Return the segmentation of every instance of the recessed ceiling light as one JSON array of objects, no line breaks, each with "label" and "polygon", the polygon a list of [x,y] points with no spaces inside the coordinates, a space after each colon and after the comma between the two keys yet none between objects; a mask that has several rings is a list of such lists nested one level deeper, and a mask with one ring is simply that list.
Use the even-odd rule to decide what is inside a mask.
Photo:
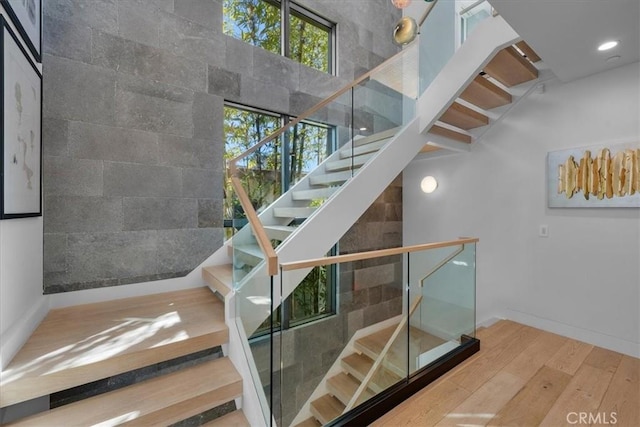
[{"label": "recessed ceiling light", "polygon": [[603,43],[598,47],[599,52],[600,51],[604,51],[609,50],[617,46],[619,42],[617,41],[608,41]]}]

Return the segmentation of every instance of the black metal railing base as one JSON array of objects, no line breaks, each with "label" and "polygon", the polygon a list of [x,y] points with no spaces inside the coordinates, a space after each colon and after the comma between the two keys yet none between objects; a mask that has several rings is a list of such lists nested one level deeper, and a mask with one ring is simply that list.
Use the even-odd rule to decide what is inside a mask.
[{"label": "black metal railing base", "polygon": [[368,401],[337,418],[325,426],[331,427],[344,426],[367,426],[385,414],[411,396],[431,383],[480,350],[480,340],[464,335],[461,339],[461,345],[423,368],[404,381],[398,383],[375,396]]}]

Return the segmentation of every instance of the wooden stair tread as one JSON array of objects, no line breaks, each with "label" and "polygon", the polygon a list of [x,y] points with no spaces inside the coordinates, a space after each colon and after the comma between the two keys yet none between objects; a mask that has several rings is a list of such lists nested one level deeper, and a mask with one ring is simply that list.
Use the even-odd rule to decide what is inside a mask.
[{"label": "wooden stair tread", "polygon": [[430,133],[461,142],[470,144],[473,141],[470,135],[465,134],[437,125],[433,125],[429,131]]},{"label": "wooden stair tread", "polygon": [[[330,393],[339,400],[346,406],[357,391],[359,386],[361,385],[361,382],[352,376],[345,373],[341,373],[332,377],[327,380],[327,387]],[[364,400],[367,400],[375,394],[369,390],[365,390],[363,393]]]},{"label": "wooden stair tread", "polygon": [[530,61],[520,55],[512,45],[499,51],[493,59],[485,66],[484,71],[498,81],[508,87],[514,86],[522,83],[536,79],[538,76],[538,71],[536,67],[532,65]]},{"label": "wooden stair tread", "polygon": [[488,125],[490,119],[485,115],[480,113],[457,102],[454,102],[445,112],[440,118],[439,120],[446,123],[461,129],[467,130]]},{"label": "wooden stair tread", "polygon": [[327,394],[311,402],[310,407],[313,416],[323,425],[340,416],[346,408],[340,401],[331,395]]},{"label": "wooden stair tread", "polygon": [[427,153],[437,151],[442,149],[439,147],[427,144],[420,150],[420,153]]},{"label": "wooden stair tread", "polygon": [[[402,331],[388,352],[383,363],[384,368],[400,378],[407,375],[406,358],[406,331]],[[375,333],[361,338],[355,341],[355,348],[363,353],[371,359],[376,360],[378,356],[383,350],[398,325],[394,325]],[[445,340],[423,331],[412,326],[409,331],[410,341],[411,357],[415,356],[445,343]],[[387,372],[380,372],[374,380],[378,386],[390,385],[396,382],[393,376],[387,375]]]},{"label": "wooden stair tread", "polygon": [[535,63],[540,61],[541,59],[533,49],[532,49],[524,40],[517,43],[516,42],[516,47],[525,54],[528,59],[532,62]]},{"label": "wooden stair tread", "polygon": [[[354,353],[342,359],[341,364],[342,368],[359,381],[362,382],[374,364],[373,360],[364,354]],[[381,367],[371,380],[368,387],[375,393],[379,393],[394,384],[401,380],[401,377],[383,367]]]},{"label": "wooden stair tread", "polygon": [[512,102],[512,96],[507,92],[481,75],[478,75],[467,87],[461,94],[460,98],[485,110],[489,110],[495,108],[506,105]]},{"label": "wooden stair tread", "polygon": [[319,427],[322,425],[313,417],[311,417],[307,419],[296,425],[296,427]]},{"label": "wooden stair tread", "polygon": [[251,427],[246,417],[241,409],[229,413],[221,417],[215,419],[203,425],[203,426],[214,427]]},{"label": "wooden stair tread", "polygon": [[242,395],[242,379],[228,358],[220,358],[127,387],[83,400],[23,419],[8,425],[17,426],[59,426],[68,425],[71,419],[75,425],[95,425],[101,423],[111,425],[120,424],[125,422],[129,425],[168,425],[192,416],[239,397]]},{"label": "wooden stair tread", "polygon": [[0,408],[76,386],[220,345],[228,341],[228,330],[224,320],[224,305],[207,287],[122,299],[51,310],[26,343],[0,375]]},{"label": "wooden stair tread", "polygon": [[206,267],[202,269],[203,280],[211,286],[224,297],[230,293],[233,286],[233,264],[224,264]]}]

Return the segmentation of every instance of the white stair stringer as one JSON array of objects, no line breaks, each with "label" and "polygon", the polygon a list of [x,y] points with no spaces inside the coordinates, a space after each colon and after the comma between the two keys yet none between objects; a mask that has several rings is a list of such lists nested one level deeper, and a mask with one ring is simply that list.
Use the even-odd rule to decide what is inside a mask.
[{"label": "white stair stringer", "polygon": [[453,103],[490,60],[494,57],[497,52],[521,40],[521,38],[500,15],[486,20],[477,25],[472,34],[447,63],[419,99],[417,109],[420,119],[420,131],[426,133]]}]

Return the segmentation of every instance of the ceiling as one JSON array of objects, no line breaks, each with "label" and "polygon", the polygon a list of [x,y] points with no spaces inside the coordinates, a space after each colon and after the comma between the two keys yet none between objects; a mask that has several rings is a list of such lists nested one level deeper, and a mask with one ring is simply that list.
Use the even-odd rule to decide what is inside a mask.
[{"label": "ceiling", "polygon": [[[490,2],[519,35],[532,47],[560,80],[568,81],[631,63],[640,60],[640,0],[490,0]],[[620,40],[619,45],[614,49],[604,52],[598,52],[597,47],[606,40]],[[612,56],[621,56],[617,60],[610,62],[605,61]]]}]

